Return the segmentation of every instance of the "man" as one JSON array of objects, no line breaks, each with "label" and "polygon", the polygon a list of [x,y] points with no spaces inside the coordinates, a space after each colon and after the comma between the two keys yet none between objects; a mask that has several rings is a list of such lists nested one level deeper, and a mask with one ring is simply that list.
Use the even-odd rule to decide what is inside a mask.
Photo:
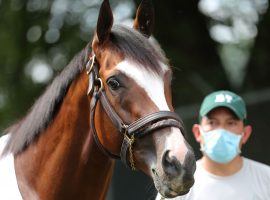
[{"label": "man", "polygon": [[[252,131],[252,127],[246,124],[247,114],[245,104],[241,97],[229,91],[217,91],[206,96],[201,106],[199,114],[199,124],[194,124],[192,130],[196,140],[200,144],[203,157],[197,161],[197,169],[195,173],[195,183],[188,194],[175,198],[175,200],[270,200],[270,167],[264,164],[251,160],[240,155],[242,145],[246,143],[250,136]],[[156,199],[162,199],[159,194]]]}]

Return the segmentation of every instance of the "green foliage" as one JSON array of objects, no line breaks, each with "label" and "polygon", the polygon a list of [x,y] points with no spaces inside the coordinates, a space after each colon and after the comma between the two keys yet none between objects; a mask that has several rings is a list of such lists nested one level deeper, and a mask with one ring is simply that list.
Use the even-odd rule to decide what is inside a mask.
[{"label": "green foliage", "polygon": [[[61,0],[50,1],[48,0],[29,0],[25,1],[15,0],[2,0],[0,3],[0,91],[0,131],[2,132],[8,125],[24,116],[35,100],[41,93],[45,87],[62,68],[67,65],[71,58],[91,40],[95,25],[101,1],[89,1],[83,0],[79,1]],[[112,7],[118,15],[116,22],[125,20],[130,17],[134,6],[132,2],[112,1]],[[121,6],[125,6],[128,12],[122,14],[118,11]],[[42,64],[36,73],[37,64]],[[46,80],[46,73],[50,73],[48,76]]]}]

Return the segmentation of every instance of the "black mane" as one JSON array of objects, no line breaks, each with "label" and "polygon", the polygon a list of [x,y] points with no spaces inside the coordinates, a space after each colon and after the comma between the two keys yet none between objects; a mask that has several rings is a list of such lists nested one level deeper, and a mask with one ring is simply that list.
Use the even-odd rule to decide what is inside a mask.
[{"label": "black mane", "polygon": [[8,128],[5,132],[10,133],[10,138],[4,151],[5,153],[10,152],[16,154],[24,150],[42,130],[46,129],[47,127],[53,119],[66,94],[67,91],[72,82],[83,70],[85,66],[86,60],[88,53],[88,48],[86,48],[76,55],[72,60],[64,69],[53,81],[47,88],[45,92],[39,98],[31,108],[26,116],[21,120],[17,123]]},{"label": "black mane", "polygon": [[[89,45],[75,56],[72,60],[47,88],[43,95],[42,94],[29,111],[27,115],[20,121],[7,129],[5,132],[10,133],[10,138],[4,151],[5,153],[10,152],[17,154],[25,149],[40,133],[46,129],[53,120],[67,92],[69,87],[75,78],[84,70],[90,50]],[[111,41],[126,57],[140,64],[140,66],[150,69],[158,73],[160,72],[160,62],[166,63],[167,61],[162,51],[158,45],[151,42],[141,34],[135,30],[122,26],[113,26],[111,34]]]}]

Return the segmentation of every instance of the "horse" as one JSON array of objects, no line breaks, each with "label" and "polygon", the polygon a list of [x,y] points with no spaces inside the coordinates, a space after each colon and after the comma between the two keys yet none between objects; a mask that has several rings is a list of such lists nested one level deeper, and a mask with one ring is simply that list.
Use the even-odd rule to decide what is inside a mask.
[{"label": "horse", "polygon": [[[185,194],[189,191],[194,182],[195,160],[193,150],[186,141],[184,135],[184,127],[180,117],[174,111],[172,104],[171,88],[172,70],[166,57],[160,46],[150,40],[154,24],[154,10],[151,1],[143,0],[137,10],[133,28],[113,24],[113,14],[108,0],[104,0],[101,5],[96,28],[92,41],[81,51],[72,60],[52,82],[34,104],[25,117],[7,129],[6,134],[1,140],[4,146],[0,163],[0,168],[2,172],[0,180],[0,195],[5,193],[7,199],[54,200],[65,199],[87,199],[98,200],[105,199],[116,159],[120,159],[133,170],[139,170],[151,177],[158,192],[164,197],[170,198]],[[7,179],[3,171],[14,173]]]}]

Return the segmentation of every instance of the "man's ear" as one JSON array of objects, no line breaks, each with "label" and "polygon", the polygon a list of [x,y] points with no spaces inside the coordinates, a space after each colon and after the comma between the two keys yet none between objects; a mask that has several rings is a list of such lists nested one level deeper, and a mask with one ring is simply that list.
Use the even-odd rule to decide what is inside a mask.
[{"label": "man's ear", "polygon": [[151,35],[153,31],[154,27],[154,8],[151,0],[142,0],[142,1],[137,10],[136,15],[136,19],[135,17],[133,28],[137,30],[149,38]]},{"label": "man's ear", "polygon": [[198,124],[194,124],[192,128],[192,131],[196,141],[199,143],[201,143],[202,139],[201,133],[200,130],[200,125]]},{"label": "man's ear", "polygon": [[242,144],[245,144],[247,142],[251,135],[252,131],[252,126],[250,125],[248,125],[244,127],[244,130],[242,138]]}]

